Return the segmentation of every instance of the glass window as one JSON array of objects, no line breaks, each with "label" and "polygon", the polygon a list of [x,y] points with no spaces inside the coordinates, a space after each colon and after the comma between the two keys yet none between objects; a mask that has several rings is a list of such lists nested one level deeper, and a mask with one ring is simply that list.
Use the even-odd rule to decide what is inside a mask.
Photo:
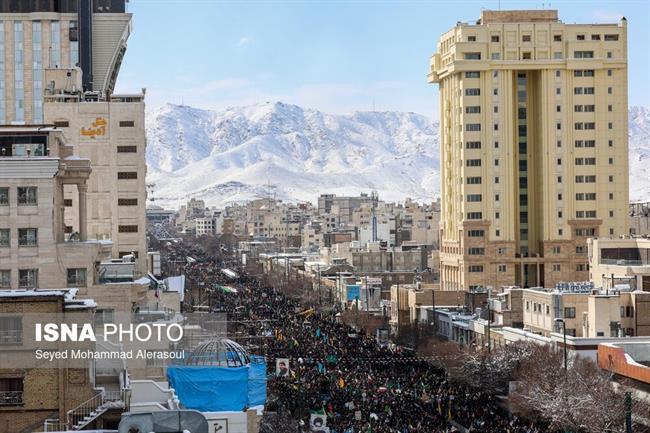
[{"label": "glass window", "polygon": [[0,188],[0,206],[5,206],[9,205],[9,188],[3,187],[4,188]]},{"label": "glass window", "polygon": [[20,122],[25,122],[24,101],[24,65],[23,52],[24,48],[23,43],[24,39],[23,32],[23,23],[19,21],[14,21],[14,95],[15,117],[15,121]]},{"label": "glass window", "polygon": [[564,318],[575,318],[576,316],[576,311],[575,307],[565,307],[564,310]]},{"label": "glass window", "polygon": [[6,228],[2,228],[1,230],[0,228],[0,247],[10,247],[10,229]]},{"label": "glass window", "polygon": [[37,205],[37,187],[17,187],[18,197],[18,205]]},{"label": "glass window", "polygon": [[18,242],[19,246],[37,246],[38,242],[38,229],[34,228],[19,228],[18,231]]},{"label": "glass window", "polygon": [[38,288],[38,269],[20,269],[19,272],[19,288]]},{"label": "glass window", "polygon": [[50,68],[61,68],[61,30],[59,21],[53,21],[50,23],[51,29],[50,62]]},{"label": "glass window", "polygon": [[82,268],[77,268],[73,269],[67,269],[67,285],[71,287],[82,287],[86,286],[86,269]]},{"label": "glass window", "polygon": [[10,289],[11,287],[11,271],[9,270],[0,270],[0,289]]},{"label": "glass window", "polygon": [[[7,345],[22,345],[23,337],[23,331],[22,318],[18,316],[10,316],[6,317],[0,317],[0,346]],[[4,403],[0,395],[0,404]],[[1,395],[1,389],[0,394]]]}]

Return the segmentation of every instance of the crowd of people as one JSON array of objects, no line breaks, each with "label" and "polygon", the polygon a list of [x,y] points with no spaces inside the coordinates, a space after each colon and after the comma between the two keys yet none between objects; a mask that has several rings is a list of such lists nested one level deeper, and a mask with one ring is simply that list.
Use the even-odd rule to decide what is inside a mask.
[{"label": "crowd of people", "polygon": [[[191,255],[196,261],[184,263],[182,270],[196,287],[216,287],[226,284],[236,287],[237,291],[210,290],[209,304],[237,319],[229,329],[253,338],[242,341],[254,343],[249,350],[266,356],[269,375],[267,409],[290,412],[291,419],[300,421],[297,430],[337,433],[423,433],[460,431],[465,427],[471,432],[496,433],[533,433],[550,431],[543,426],[511,415],[498,404],[497,397],[481,390],[454,383],[444,371],[400,347],[379,345],[373,337],[359,333],[339,320],[335,310],[321,311],[310,305],[302,305],[279,290],[241,272],[235,280],[229,279],[220,272],[224,263],[203,253],[199,248],[174,245],[181,255]],[[287,359],[284,374],[276,375],[276,359]],[[320,419],[317,425],[309,424],[312,419]]]}]

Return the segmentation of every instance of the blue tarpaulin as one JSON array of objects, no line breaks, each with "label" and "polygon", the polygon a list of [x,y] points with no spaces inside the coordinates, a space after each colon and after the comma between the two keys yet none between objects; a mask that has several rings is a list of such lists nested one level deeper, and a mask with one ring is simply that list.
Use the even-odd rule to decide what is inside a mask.
[{"label": "blue tarpaulin", "polygon": [[240,411],[247,407],[265,404],[266,396],[266,365],[264,360],[255,357],[249,365],[241,367],[191,366],[169,366],[167,370],[168,381],[175,390],[183,407],[189,409],[193,409],[203,412],[230,411]]},{"label": "blue tarpaulin", "polygon": [[354,300],[360,299],[360,286],[358,285],[347,285],[347,301],[356,301]]}]

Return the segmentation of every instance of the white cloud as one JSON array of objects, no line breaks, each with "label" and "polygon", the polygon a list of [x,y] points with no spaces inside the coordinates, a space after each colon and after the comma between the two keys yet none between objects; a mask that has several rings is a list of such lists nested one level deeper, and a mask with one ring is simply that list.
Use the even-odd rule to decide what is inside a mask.
[{"label": "white cloud", "polygon": [[239,47],[246,45],[250,42],[250,39],[247,37],[243,36],[239,39],[238,46],[241,46]]}]

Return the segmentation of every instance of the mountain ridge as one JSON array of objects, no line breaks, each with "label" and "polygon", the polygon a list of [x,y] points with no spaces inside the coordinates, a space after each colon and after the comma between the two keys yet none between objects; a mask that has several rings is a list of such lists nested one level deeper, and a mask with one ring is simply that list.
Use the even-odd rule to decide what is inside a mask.
[{"label": "mountain ridge", "polygon": [[[269,192],[278,198],[290,201],[315,201],[320,193],[353,194],[375,190],[384,200],[397,201],[409,197],[426,202],[439,195],[439,123],[417,113],[388,111],[378,112],[356,112],[346,115],[332,114],[281,102],[267,102],[215,111],[171,104],[164,105],[147,116],[147,155],[148,171],[147,182],[155,184],[154,197],[158,204],[177,206],[191,197],[203,198],[210,205],[220,206],[268,196]],[[650,200],[650,110],[646,107],[631,107],[629,112],[630,200]]]}]

